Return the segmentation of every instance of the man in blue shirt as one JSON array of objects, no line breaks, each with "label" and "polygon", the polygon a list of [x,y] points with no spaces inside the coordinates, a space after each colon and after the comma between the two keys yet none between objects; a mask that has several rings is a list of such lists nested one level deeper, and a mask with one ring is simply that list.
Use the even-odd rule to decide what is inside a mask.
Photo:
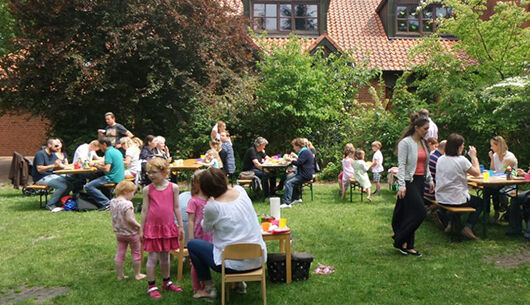
[{"label": "man in blue shirt", "polygon": [[71,182],[67,177],[58,175],[53,173],[54,170],[63,168],[64,166],[62,162],[56,157],[55,152],[60,148],[60,142],[56,139],[47,139],[47,146],[43,149],[35,154],[33,165],[33,170],[32,174],[35,184],[42,185],[46,185],[55,189],[47,203],[46,208],[51,211],[54,209],[61,198],[69,193],[73,186]]},{"label": "man in blue shirt", "polygon": [[295,186],[300,186],[306,181],[311,181],[315,173],[314,163],[314,157],[312,152],[306,147],[305,140],[301,138],[297,138],[291,141],[292,146],[296,153],[296,154],[291,153],[290,157],[294,159],[291,164],[297,166],[296,174],[292,177],[287,179],[285,183],[285,192],[284,194],[282,208],[291,207],[293,192]]},{"label": "man in blue shirt", "polygon": [[104,137],[106,138],[99,139],[99,148],[105,154],[104,157],[105,161],[104,164],[96,163],[90,163],[90,165],[95,167],[104,173],[104,175],[91,181],[85,185],[86,192],[95,200],[97,205],[103,210],[107,210],[110,199],[106,196],[98,189],[107,183],[118,183],[125,179],[123,157],[121,153],[113,147],[111,139]]}]

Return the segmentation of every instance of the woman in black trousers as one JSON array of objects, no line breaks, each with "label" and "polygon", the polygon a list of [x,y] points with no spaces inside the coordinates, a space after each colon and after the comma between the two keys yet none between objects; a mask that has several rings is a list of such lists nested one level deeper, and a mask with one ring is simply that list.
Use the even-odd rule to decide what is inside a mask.
[{"label": "woman in black trousers", "polygon": [[398,153],[398,164],[399,170],[397,178],[399,186],[396,204],[393,214],[392,225],[394,233],[394,247],[398,249],[401,254],[406,255],[422,256],[422,254],[414,249],[415,231],[422,223],[426,215],[423,199],[423,189],[425,181],[429,184],[432,193],[434,188],[428,167],[429,155],[427,146],[424,140],[424,138],[429,128],[429,121],[427,117],[413,115],[409,126],[398,143],[397,151]]}]

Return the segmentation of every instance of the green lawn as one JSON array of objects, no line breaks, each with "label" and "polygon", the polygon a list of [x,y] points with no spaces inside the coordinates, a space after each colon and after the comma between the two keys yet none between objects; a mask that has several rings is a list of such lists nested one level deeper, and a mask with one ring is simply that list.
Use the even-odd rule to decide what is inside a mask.
[{"label": "green lawn", "polygon": [[[304,190],[304,203],[282,211],[282,216],[288,218],[288,225],[293,231],[293,252],[310,252],[315,258],[312,269],[319,263],[335,266],[336,272],[331,275],[313,275],[306,281],[285,284],[267,283],[268,304],[508,304],[530,304],[530,264],[526,263],[514,269],[496,267],[494,263],[484,261],[491,256],[509,256],[520,253],[530,246],[524,240],[505,237],[505,226],[489,225],[489,240],[451,243],[448,236],[429,222],[425,222],[417,232],[416,248],[425,254],[423,258],[400,256],[392,246],[390,221],[394,203],[394,194],[387,190],[372,202],[359,203],[360,197],[356,192],[353,204],[340,200],[337,186],[315,186],[315,201],[311,203],[308,190]],[[0,198],[0,293],[17,286],[67,286],[72,289],[67,295],[58,297],[44,304],[144,304],[150,302],[145,292],[147,283],[132,280],[117,282],[114,268],[115,243],[108,211],[81,213],[66,212],[54,214],[38,209],[38,197],[23,197],[17,190],[1,190]],[[164,294],[158,304],[184,304],[205,302],[192,300],[192,290],[188,267],[184,271],[183,294]],[[262,304],[258,283],[249,283],[248,295],[232,295],[228,304]],[[258,213],[268,213],[268,204],[256,201],[255,206]],[[125,273],[133,275],[128,255]],[[277,251],[276,243],[268,243],[269,252]],[[172,263],[172,276],[176,279],[176,263]]]}]

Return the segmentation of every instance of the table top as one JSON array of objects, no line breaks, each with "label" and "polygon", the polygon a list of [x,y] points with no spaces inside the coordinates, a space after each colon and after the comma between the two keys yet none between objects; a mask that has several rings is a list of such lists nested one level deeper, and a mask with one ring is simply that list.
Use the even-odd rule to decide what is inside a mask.
[{"label": "table top", "polygon": [[84,167],[77,169],[74,168],[73,165],[68,165],[63,169],[53,171],[54,174],[76,174],[93,173],[97,172],[97,168],[95,167]]},{"label": "table top", "polygon": [[290,236],[291,232],[291,231],[284,232],[278,233],[271,233],[263,231],[262,232],[262,236],[263,238],[270,237],[268,238],[275,236],[279,238],[280,237]]},{"label": "table top", "polygon": [[284,161],[282,160],[277,163],[273,163],[268,161],[265,161],[262,165],[263,168],[284,168],[289,166],[290,164],[290,162]]},{"label": "table top", "polygon": [[197,159],[186,159],[180,164],[176,165],[175,161],[169,165],[169,169],[172,170],[196,170],[201,168],[205,166],[204,165],[200,163],[198,163]]},{"label": "table top", "polygon": [[501,176],[491,176],[488,181],[484,180],[483,176],[474,177],[472,176],[468,176],[467,180],[469,181],[467,182],[473,182],[479,185],[488,186],[500,186],[511,185],[530,184],[530,181],[526,180],[524,180],[524,177],[515,177],[509,180],[507,180],[505,175]]}]

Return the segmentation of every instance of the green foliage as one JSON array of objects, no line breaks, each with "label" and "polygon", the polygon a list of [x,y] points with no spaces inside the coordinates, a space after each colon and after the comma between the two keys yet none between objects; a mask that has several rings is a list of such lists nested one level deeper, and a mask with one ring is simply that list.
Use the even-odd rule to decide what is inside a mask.
[{"label": "green foliage", "polygon": [[314,143],[319,153],[319,157],[326,163],[331,160],[335,161],[344,143],[350,141],[351,131],[349,121],[355,119],[355,115],[362,109],[356,100],[359,88],[366,85],[378,74],[377,70],[367,68],[365,62],[358,62],[349,54],[336,55],[332,54],[325,56],[321,50],[312,55],[303,49],[299,39],[294,36],[283,45],[269,45],[263,41],[260,42],[261,60],[257,65],[259,78],[247,81],[248,86],[255,89],[255,98],[247,95],[232,105],[232,124],[236,125],[241,134],[242,150],[248,148],[256,136],[263,136],[269,140],[268,153],[282,153],[291,150],[290,140],[296,137],[306,137]]},{"label": "green foliage", "polygon": [[187,0],[135,1],[96,0],[50,1],[29,0],[25,1],[10,1],[14,18],[21,34],[19,41],[25,55],[3,62],[4,69],[10,68],[10,77],[0,80],[0,87],[7,88],[0,96],[0,109],[5,110],[27,109],[36,114],[42,114],[51,121],[54,133],[73,145],[96,136],[96,129],[104,126],[103,113],[113,111],[119,121],[140,137],[148,134],[165,135],[171,148],[178,142],[180,150],[186,155],[206,149],[209,131],[213,122],[211,106],[215,96],[222,96],[253,63],[247,31],[242,19],[216,0],[196,1]]},{"label": "green foliage", "polygon": [[[477,146],[480,163],[489,164],[489,139],[496,134],[506,138],[510,149],[518,157],[520,165],[526,166],[530,160],[529,131],[528,119],[530,115],[530,97],[527,77],[519,78],[519,86],[508,85],[514,82],[511,78],[528,74],[528,51],[530,47],[530,28],[521,26],[530,20],[530,14],[525,8],[529,1],[513,2],[498,2],[492,16],[488,19],[483,18],[485,1],[479,0],[468,1],[448,0],[443,3],[453,8],[453,17],[442,21],[438,28],[438,33],[451,34],[459,39],[451,49],[440,43],[440,38],[436,35],[424,38],[421,44],[411,51],[411,57],[426,59],[422,64],[414,66],[412,73],[404,73],[398,82],[393,101],[399,107],[406,105],[411,109],[417,110],[426,106],[431,112],[431,116],[438,125],[440,138],[444,138],[453,132],[463,134],[468,144]],[[426,5],[437,1],[428,1]]]},{"label": "green foliage", "polygon": [[15,32],[13,27],[14,25],[14,20],[9,11],[8,4],[7,0],[0,0],[0,57],[12,51],[13,49],[12,40],[15,36]]}]

